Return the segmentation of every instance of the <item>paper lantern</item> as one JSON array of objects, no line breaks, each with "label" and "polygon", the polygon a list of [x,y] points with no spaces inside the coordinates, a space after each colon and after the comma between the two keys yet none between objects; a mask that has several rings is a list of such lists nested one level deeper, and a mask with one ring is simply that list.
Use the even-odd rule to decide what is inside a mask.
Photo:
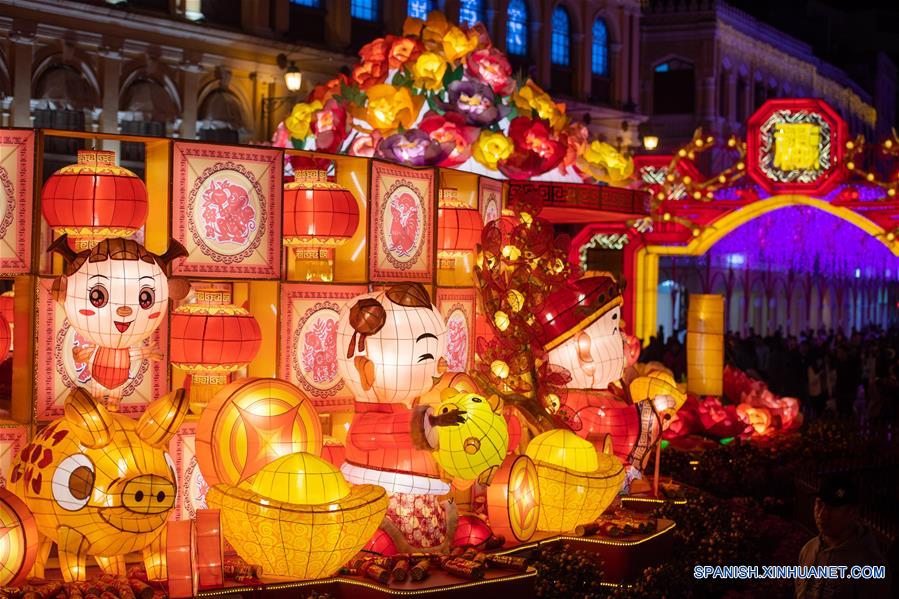
[{"label": "paper lantern", "polygon": [[699,395],[721,396],[723,386],[724,348],[724,297],[719,295],[711,295],[691,294],[689,300],[687,322],[686,347],[687,353],[687,391]]},{"label": "paper lantern", "polygon": [[145,222],[148,211],[147,189],[143,181],[132,172],[115,164],[115,153],[110,151],[90,150],[78,150],[77,164],[65,166],[53,174],[43,186],[41,202],[42,213],[49,226],[58,233],[68,235],[77,250],[89,249],[102,239],[131,237]]},{"label": "paper lantern", "polygon": [[293,248],[297,259],[308,263],[306,280],[319,280],[328,282],[333,279],[333,266],[331,254],[334,248],[343,244],[355,234],[359,223],[359,208],[351,192],[336,183],[329,182],[324,170],[299,170],[294,172],[295,180],[285,185],[283,198],[284,208],[283,231],[283,244]]},{"label": "paper lantern", "polygon": [[[500,466],[506,454],[508,445],[508,432],[506,423],[501,413],[496,412],[487,399],[480,395],[472,393],[459,392],[449,389],[443,393],[445,398],[436,410],[437,415],[454,410],[464,412],[465,422],[455,426],[440,427],[438,431],[438,448],[435,453],[436,460],[450,476],[468,481],[472,481]],[[499,400],[496,400],[497,408],[501,408]]]},{"label": "paper lantern", "polygon": [[477,546],[483,544],[493,536],[491,529],[481,518],[473,515],[463,515],[458,517],[457,525],[452,545],[458,547],[462,547]]},{"label": "paper lantern", "polygon": [[529,541],[537,531],[540,500],[540,490],[536,465],[527,455],[520,456],[508,456],[487,489],[487,508],[491,528],[496,535],[505,537],[507,546]]},{"label": "paper lantern", "polygon": [[167,532],[166,559],[168,566],[168,575],[167,580],[168,596],[174,599],[187,598],[196,596],[198,588],[198,570],[196,561],[197,547],[195,524],[193,520],[180,520],[167,522]]},{"label": "paper lantern", "polygon": [[324,460],[308,453],[299,452],[282,457],[264,467],[252,479],[239,485],[221,484],[212,487],[207,495],[208,504],[221,510],[224,534],[228,541],[247,563],[261,565],[266,576],[312,579],[327,577],[337,572],[343,564],[360,550],[376,531],[387,510],[387,496],[385,490],[375,485],[355,485],[350,487],[335,468]]},{"label": "paper lantern", "polygon": [[195,524],[197,553],[196,560],[199,588],[209,588],[222,586],[224,582],[223,559],[223,539],[221,529],[221,519],[219,510],[199,509],[196,513]]},{"label": "paper lantern", "polygon": [[0,363],[6,360],[10,352],[12,333],[9,323],[4,316],[0,313]]},{"label": "paper lantern", "polygon": [[323,438],[323,443],[321,453],[321,457],[325,459],[332,464],[339,468],[345,459],[345,446],[336,439],[326,434]]},{"label": "paper lantern", "polygon": [[261,345],[261,332],[257,321],[246,309],[231,304],[231,294],[228,290],[217,288],[201,288],[196,290],[196,302],[181,305],[172,312],[170,326],[170,360],[172,365],[187,372],[191,377],[191,410],[197,414],[201,413],[213,395],[227,383],[231,374],[247,366],[255,357]]},{"label": "paper lantern", "polygon": [[536,340],[548,354],[547,358],[550,363],[566,369],[572,378],[565,386],[574,389],[605,389],[611,383],[621,378],[625,362],[624,341],[620,332],[620,321],[622,298],[619,286],[613,277],[604,275],[583,278],[562,287],[549,296],[537,313],[537,321],[540,326]]},{"label": "paper lantern", "polygon": [[66,236],[62,236],[51,245],[50,251],[62,253],[67,262],[66,272],[55,279],[53,286],[54,298],[63,305],[67,321],[89,344],[79,348],[82,354],[76,358],[76,362],[91,363],[91,378],[86,387],[95,399],[106,400],[108,409],[115,411],[131,378],[132,361],[138,363],[145,359],[161,359],[163,355],[159,347],[144,344],[160,325],[168,310],[168,298],[182,299],[190,287],[165,275],[172,260],[188,255],[186,251],[177,241],[170,241],[169,248],[163,255],[155,255],[135,241],[127,239],[104,239],[90,249],[76,254],[69,249]]},{"label": "paper lantern", "polygon": [[623,465],[612,453],[611,439],[607,437],[603,445],[603,453],[598,453],[591,443],[564,429],[556,429],[540,434],[531,440],[526,452],[536,466],[540,495],[538,529],[543,531],[560,532],[572,531],[578,524],[595,521],[611,503],[621,486],[625,474]]},{"label": "paper lantern", "polygon": [[[125,554],[142,551],[149,579],[165,579],[165,541],[162,532],[176,501],[176,478],[174,462],[165,450],[186,415],[188,406],[184,391],[178,390],[150,404],[139,420],[108,411],[93,400],[85,390],[76,387],[65,400],[65,416],[50,423],[21,451],[11,470],[12,489],[33,512],[40,533],[58,544],[60,569],[66,581],[85,581],[87,556],[94,556],[107,573],[125,575]],[[36,572],[42,577],[44,564],[38,562]],[[46,552],[38,559],[46,560]]]},{"label": "paper lantern", "polygon": [[379,528],[364,546],[363,551],[374,553],[385,556],[396,555],[398,552],[396,545],[388,533]]},{"label": "paper lantern", "polygon": [[357,402],[412,405],[413,401],[431,389],[435,377],[440,374],[438,367],[446,346],[446,326],[442,315],[431,302],[428,293],[421,284],[405,283],[392,286],[386,290],[358,296],[344,305],[339,317],[337,337],[337,355],[338,371]]},{"label": "paper lantern", "polygon": [[459,203],[448,202],[439,207],[437,216],[438,230],[437,248],[438,252],[438,265],[440,269],[451,270],[455,268],[455,259],[473,253],[480,242],[483,223],[480,211]]},{"label": "paper lantern", "polygon": [[323,439],[319,417],[311,401],[299,388],[284,380],[264,378],[246,378],[227,385],[217,393],[199,418],[196,436],[196,456],[205,480],[210,486],[222,483],[236,485],[252,476],[263,467],[280,457],[301,451],[317,455],[321,453]]},{"label": "paper lantern", "polygon": [[747,424],[751,426],[753,432],[758,435],[764,435],[769,432],[772,422],[772,414],[767,408],[759,407],[754,407],[748,404],[742,403],[736,407],[737,415]]},{"label": "paper lantern", "polygon": [[0,314],[6,319],[10,329],[10,345],[9,350],[10,352],[14,351],[14,335],[15,327],[14,304],[15,299],[13,290],[11,290],[0,294]]},{"label": "paper lantern", "polygon": [[0,487],[0,588],[20,586],[25,582],[32,567],[34,566],[40,541],[37,527],[33,514],[21,499],[8,490]]}]

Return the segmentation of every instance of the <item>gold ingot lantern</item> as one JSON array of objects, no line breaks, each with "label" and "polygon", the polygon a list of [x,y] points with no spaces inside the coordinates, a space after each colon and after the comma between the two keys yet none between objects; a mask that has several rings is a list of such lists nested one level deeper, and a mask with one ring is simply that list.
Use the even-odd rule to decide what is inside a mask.
[{"label": "gold ingot lantern", "polygon": [[335,467],[323,459],[304,451],[284,456],[270,463],[250,479],[238,485],[224,483],[216,485],[209,490],[206,498],[210,506],[221,511],[224,536],[247,563],[260,565],[265,575],[298,579],[319,579],[335,574],[343,564],[359,551],[377,530],[387,510],[387,495],[383,487],[367,484],[350,486]]},{"label": "gold ingot lantern", "polygon": [[592,443],[565,429],[554,429],[536,436],[527,447],[526,454],[536,465],[540,499],[537,529],[550,532],[570,532],[579,524],[595,521],[613,501],[624,479],[625,473],[621,461],[612,454],[611,438],[607,435],[604,441],[602,453],[598,453]]},{"label": "gold ingot lantern", "polygon": [[722,396],[724,352],[724,298],[720,295],[691,294],[689,298],[686,341],[687,361],[687,392],[699,395]]}]

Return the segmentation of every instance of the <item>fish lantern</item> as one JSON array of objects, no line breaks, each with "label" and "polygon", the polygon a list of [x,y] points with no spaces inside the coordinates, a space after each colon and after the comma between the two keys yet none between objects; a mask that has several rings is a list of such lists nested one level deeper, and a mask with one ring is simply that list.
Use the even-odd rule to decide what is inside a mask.
[{"label": "fish lantern", "polygon": [[67,239],[64,234],[50,246],[50,251],[61,253],[67,262],[65,273],[57,277],[53,284],[53,297],[63,306],[68,322],[89,343],[73,349],[76,362],[87,362],[90,366],[91,378],[87,385],[90,394],[99,401],[106,400],[109,410],[116,411],[131,376],[132,366],[145,359],[161,359],[164,355],[157,346],[143,344],[160,325],[168,310],[168,299],[183,299],[189,291],[189,284],[182,280],[167,278],[166,271],[173,259],[187,255],[185,248],[175,240],[171,240],[168,250],[162,255],[153,254],[135,241],[127,239],[104,239],[90,249],[76,254],[68,246]]},{"label": "fish lantern", "polygon": [[228,383],[231,374],[243,368],[254,359],[261,345],[261,332],[257,321],[246,309],[231,304],[231,294],[228,290],[217,288],[199,288],[196,292],[196,302],[184,304],[172,311],[170,325],[170,363],[191,375],[191,411],[200,414],[214,394]]},{"label": "fish lantern", "polygon": [[443,401],[436,409],[437,415],[456,410],[463,414],[464,422],[452,427],[439,427],[438,432],[438,448],[435,452],[435,459],[450,476],[467,481],[472,481],[481,477],[485,480],[500,466],[507,452],[508,444],[508,432],[505,419],[503,418],[501,402],[495,395],[488,400],[479,394],[460,392],[448,387],[443,393]]},{"label": "fish lantern", "polygon": [[441,200],[437,215],[438,231],[437,249],[438,253],[438,265],[441,270],[447,270],[451,271],[455,269],[457,257],[463,257],[474,252],[477,245],[480,241],[483,227],[483,221],[480,211],[455,200],[455,190],[442,189],[440,194]]},{"label": "fish lantern", "polygon": [[0,588],[19,586],[24,583],[36,559],[39,542],[39,534],[33,514],[21,499],[8,490],[0,487]]},{"label": "fish lantern", "polygon": [[387,509],[387,495],[382,487],[370,484],[349,485],[337,469],[325,460],[304,451],[284,456],[268,464],[247,481],[238,485],[222,483],[211,487],[206,498],[210,506],[221,510],[223,532],[227,540],[247,563],[261,565],[266,576],[287,577],[295,579],[317,579],[333,575],[354,555],[359,551],[378,529]]},{"label": "fish lantern", "polygon": [[306,280],[330,282],[333,278],[333,249],[343,244],[355,234],[359,223],[359,210],[356,200],[350,191],[337,184],[328,180],[325,170],[296,170],[294,181],[285,185],[283,193],[284,212],[282,236],[284,245],[293,248],[297,259],[307,264]]},{"label": "fish lantern", "polygon": [[536,340],[547,353],[547,358],[550,363],[565,369],[570,373],[571,379],[566,386],[572,389],[604,389],[621,378],[625,363],[624,342],[620,330],[622,297],[619,285],[610,274],[582,278],[563,286],[548,297],[537,315],[539,332]]},{"label": "fish lantern", "polygon": [[540,434],[532,439],[526,450],[526,455],[535,463],[540,494],[538,529],[543,531],[558,532],[570,532],[579,524],[596,520],[613,501],[625,477],[625,471],[621,461],[612,454],[611,438],[607,436],[602,445],[602,451],[598,452],[592,444],[566,429],[555,429]]},{"label": "fish lantern", "polygon": [[76,251],[88,250],[103,239],[130,237],[144,225],[148,212],[148,195],[144,182],[132,172],[115,164],[115,153],[110,151],[92,150],[79,150],[76,164],[67,166],[53,173],[43,186],[41,201],[42,214],[50,227],[59,234],[67,235]]},{"label": "fish lantern", "polygon": [[[139,420],[108,411],[81,388],[73,388],[65,401],[64,416],[48,424],[21,452],[12,466],[10,480],[13,492],[21,498],[33,513],[42,541],[57,543],[61,573],[67,582],[85,580],[88,555],[94,558],[106,574],[126,575],[125,555],[140,551],[150,580],[164,580],[166,576],[164,527],[176,501],[176,474],[174,462],[165,450],[189,410],[184,390],[178,390],[150,404]],[[48,552],[41,552],[34,570],[36,577],[43,577]]]},{"label": "fish lantern", "polygon": [[319,455],[322,450],[323,438],[320,420],[311,400],[297,387],[286,381],[270,378],[245,378],[234,382],[221,389],[202,413],[197,426],[196,441],[196,454],[198,463],[205,480],[210,486],[221,483],[236,485],[251,477],[270,462],[288,454],[303,452]]},{"label": "fish lantern", "polygon": [[724,354],[724,297],[719,295],[711,295],[691,294],[689,298],[686,341],[687,361],[687,391],[699,395],[721,396],[723,388]]}]

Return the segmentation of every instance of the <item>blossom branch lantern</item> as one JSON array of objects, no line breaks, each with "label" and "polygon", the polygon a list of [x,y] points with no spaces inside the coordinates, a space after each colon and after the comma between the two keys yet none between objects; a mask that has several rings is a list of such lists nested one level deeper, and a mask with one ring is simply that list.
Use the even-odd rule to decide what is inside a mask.
[{"label": "blossom branch lantern", "polygon": [[359,209],[352,193],[338,184],[328,181],[325,170],[297,170],[294,181],[285,185],[283,199],[284,205],[283,244],[293,248],[297,259],[307,264],[306,280],[330,282],[333,278],[333,249],[343,244],[353,236],[359,224]]},{"label": "blossom branch lantern", "polygon": [[101,239],[131,236],[144,225],[148,212],[148,200],[146,185],[136,174],[115,164],[115,153],[110,151],[79,150],[77,164],[66,166],[54,173],[42,187],[42,213],[50,227],[58,234],[67,234],[77,252],[92,249]]},{"label": "blossom branch lantern", "polygon": [[472,254],[480,240],[483,223],[480,212],[458,201],[456,189],[451,188],[442,188],[439,193],[438,222],[438,265],[441,270],[454,271],[456,264],[456,258]]},{"label": "blossom branch lantern", "polygon": [[170,359],[172,364],[191,375],[191,410],[198,415],[217,391],[228,383],[231,374],[243,368],[256,357],[261,343],[261,332],[257,321],[246,309],[232,304],[230,291],[216,288],[201,288],[196,291],[196,302],[182,305],[173,311],[171,317]]}]

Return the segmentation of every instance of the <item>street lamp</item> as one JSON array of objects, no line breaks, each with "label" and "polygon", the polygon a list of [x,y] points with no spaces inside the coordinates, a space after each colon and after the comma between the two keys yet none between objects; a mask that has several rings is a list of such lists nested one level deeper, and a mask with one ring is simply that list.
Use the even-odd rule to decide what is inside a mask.
[{"label": "street lamp", "polygon": [[644,149],[651,152],[657,148],[659,143],[659,139],[658,136],[648,134],[643,136],[642,140]]},{"label": "street lamp", "polygon": [[297,100],[297,93],[301,89],[303,76],[301,71],[296,65],[294,61],[288,62],[287,56],[283,53],[278,55],[276,59],[278,65],[284,72],[284,79],[285,85],[290,95],[283,96],[263,97],[261,104],[261,113],[262,119],[266,126],[267,131],[270,127],[270,120],[272,113],[288,103],[295,103]]}]

